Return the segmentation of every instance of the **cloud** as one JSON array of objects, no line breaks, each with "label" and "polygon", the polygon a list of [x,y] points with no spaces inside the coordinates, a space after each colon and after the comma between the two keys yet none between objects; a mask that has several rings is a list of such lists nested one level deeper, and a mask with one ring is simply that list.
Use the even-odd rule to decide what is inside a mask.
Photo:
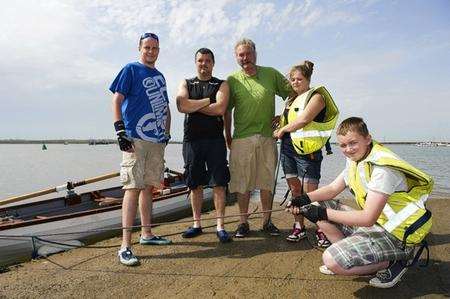
[{"label": "cloud", "polygon": [[[105,0],[29,1],[8,1],[0,11],[0,81],[0,91],[4,98],[11,99],[6,105],[7,111],[27,111],[36,128],[44,126],[38,115],[33,115],[34,105],[39,102],[39,113],[47,110],[48,123],[45,130],[51,130],[53,119],[67,119],[68,125],[67,134],[76,137],[93,133],[87,128],[96,122],[98,131],[105,123],[102,137],[110,133],[110,119],[108,85],[123,65],[137,58],[137,40],[141,33],[151,31],[160,34],[161,51],[157,66],[166,76],[170,97],[174,98],[179,81],[194,74],[193,54],[200,46],[210,47],[216,54],[215,75],[223,78],[237,67],[232,50],[237,39],[245,36],[253,39],[257,44],[259,61],[285,72],[294,61],[310,57],[317,64],[313,81],[326,84],[341,103],[343,114],[350,113],[369,114],[392,102],[402,102],[398,89],[417,101],[422,84],[433,87],[440,95],[449,96],[443,89],[436,88],[438,77],[448,77],[448,70],[441,66],[449,64],[448,51],[450,44],[448,40],[449,28],[444,26],[427,27],[434,19],[411,31],[383,27],[382,16],[395,14],[400,16],[408,12],[391,9],[381,1],[281,1],[257,0],[243,1],[231,0],[205,1],[126,0],[120,1]],[[11,118],[11,128],[0,129],[0,137],[14,135],[18,130]],[[87,133],[80,133],[80,124],[71,127],[71,121],[87,114],[84,124]],[[426,77],[420,80],[411,74],[417,66]],[[176,114],[177,129],[181,131],[181,115]],[[58,111],[72,112],[59,118]]]},{"label": "cloud", "polygon": [[0,39],[0,46],[3,50],[0,57],[1,78],[11,82],[21,82],[22,87],[33,89],[39,88],[50,89],[60,86],[74,85],[97,84],[105,79],[105,74],[111,71],[109,63],[93,57],[92,53],[102,46],[102,42],[98,38],[97,33],[88,26],[87,16],[77,10],[73,2],[62,3],[57,1],[25,1],[4,7],[0,15],[1,28],[5,28]]}]

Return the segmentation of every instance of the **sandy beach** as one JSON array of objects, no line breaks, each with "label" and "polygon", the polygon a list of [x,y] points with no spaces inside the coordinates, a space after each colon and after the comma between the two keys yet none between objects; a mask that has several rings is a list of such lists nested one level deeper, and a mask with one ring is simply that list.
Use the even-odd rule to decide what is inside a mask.
[{"label": "sandy beach", "polygon": [[[301,297],[328,298],[367,297],[371,298],[388,296],[392,298],[431,297],[450,297],[450,252],[449,199],[431,199],[428,206],[433,213],[434,225],[428,239],[430,246],[430,259],[428,268],[414,267],[409,270],[398,285],[391,289],[377,289],[368,285],[369,277],[324,276],[317,270],[321,264],[321,249],[315,248],[314,228],[308,224],[308,239],[293,244],[284,240],[292,225],[292,217],[283,211],[272,214],[273,221],[282,231],[282,237],[269,237],[258,231],[261,226],[261,219],[255,215],[250,222],[252,231],[250,237],[223,244],[218,243],[213,219],[204,222],[205,234],[193,239],[182,239],[180,233],[189,225],[181,224],[154,227],[154,233],[171,237],[174,243],[168,246],[147,246],[135,245],[134,250],[142,263],[136,267],[127,267],[119,264],[116,254],[121,238],[112,238],[92,245],[97,246],[106,246],[110,248],[81,248],[4,269],[0,276],[0,298],[14,298],[19,297],[38,298],[84,297],[88,298],[135,297],[182,298],[214,297],[219,298],[268,298],[277,297],[288,298]],[[228,218],[226,228],[234,231],[238,219]],[[226,207],[228,215],[237,213],[237,205]],[[215,212],[208,212],[203,217],[213,217]],[[134,233],[133,240],[138,241],[139,233]]]}]

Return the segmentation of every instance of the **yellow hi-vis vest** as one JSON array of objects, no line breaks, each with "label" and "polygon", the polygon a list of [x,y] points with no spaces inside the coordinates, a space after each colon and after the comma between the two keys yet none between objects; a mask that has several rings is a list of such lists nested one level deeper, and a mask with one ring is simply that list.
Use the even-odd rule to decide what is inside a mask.
[{"label": "yellow hi-vis vest", "polygon": [[[395,192],[390,195],[384,208],[376,222],[386,230],[407,245],[412,245],[419,244],[430,231],[432,224],[431,212],[427,211],[425,207],[425,203],[432,190],[434,182],[430,176],[401,159],[395,154],[387,148],[373,141],[373,147],[370,153],[364,160],[357,163],[349,160],[348,185],[355,197],[357,204],[363,209],[368,191],[367,184],[370,180],[373,165],[386,166],[397,170],[401,172],[405,175],[408,187],[408,191],[402,192]],[[410,227],[418,228],[410,234]],[[408,233],[405,240],[405,233],[408,229]]]},{"label": "yellow hi-vis vest", "polygon": [[293,145],[297,153],[301,155],[304,155],[312,153],[322,148],[330,137],[338,119],[339,111],[330,94],[324,86],[317,87],[313,87],[304,93],[300,95],[295,99],[290,107],[287,119],[287,123],[291,123],[302,113],[313,94],[317,93],[321,94],[325,102],[325,106],[326,110],[324,120],[323,122],[318,122],[312,121],[304,127],[294,132],[290,133]]}]

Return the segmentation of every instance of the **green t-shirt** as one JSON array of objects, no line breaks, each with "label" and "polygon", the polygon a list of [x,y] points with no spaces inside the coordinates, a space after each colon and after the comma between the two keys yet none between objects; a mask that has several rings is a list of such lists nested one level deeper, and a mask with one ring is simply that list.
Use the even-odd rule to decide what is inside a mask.
[{"label": "green t-shirt", "polygon": [[242,138],[251,136],[256,134],[260,134],[266,137],[272,137],[271,121],[275,114],[275,94],[285,99],[292,90],[288,81],[282,74],[273,68],[269,67],[257,66],[257,74],[253,76],[248,76],[241,70],[230,75],[227,80],[230,88],[230,95],[228,109],[230,111],[234,108],[233,118],[234,120],[234,129],[233,138]]}]

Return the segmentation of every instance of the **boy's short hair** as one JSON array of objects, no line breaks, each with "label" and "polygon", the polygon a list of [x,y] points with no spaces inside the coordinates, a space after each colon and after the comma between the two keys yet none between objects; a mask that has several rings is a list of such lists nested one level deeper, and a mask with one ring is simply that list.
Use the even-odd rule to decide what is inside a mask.
[{"label": "boy's short hair", "polygon": [[337,129],[337,135],[345,136],[348,132],[355,132],[365,137],[369,135],[369,132],[367,126],[362,118],[358,117],[350,117],[341,122]]}]

